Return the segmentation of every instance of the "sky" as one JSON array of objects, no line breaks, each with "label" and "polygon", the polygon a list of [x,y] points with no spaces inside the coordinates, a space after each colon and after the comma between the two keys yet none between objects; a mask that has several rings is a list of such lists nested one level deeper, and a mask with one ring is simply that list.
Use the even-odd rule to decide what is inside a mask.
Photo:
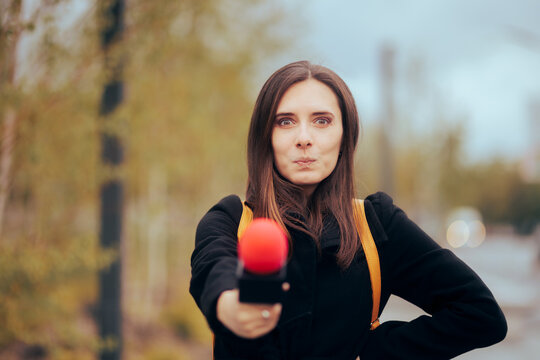
[{"label": "sky", "polygon": [[[377,122],[381,117],[381,99],[379,56],[382,45],[391,46],[395,53],[395,96],[397,108],[407,112],[407,123],[400,125],[428,132],[437,126],[433,121],[433,114],[445,112],[448,122],[460,121],[464,129],[464,147],[467,160],[474,162],[500,157],[512,160],[521,158],[534,141],[538,141],[540,134],[531,133],[532,102],[540,102],[540,1],[534,0],[503,1],[499,0],[410,0],[406,1],[388,0],[355,1],[351,0],[295,0],[285,2],[286,11],[301,13],[301,26],[293,26],[297,34],[296,45],[278,61],[305,59],[327,66],[337,72],[349,86],[355,97],[361,117],[368,124]],[[414,87],[411,78],[417,79]]]}]

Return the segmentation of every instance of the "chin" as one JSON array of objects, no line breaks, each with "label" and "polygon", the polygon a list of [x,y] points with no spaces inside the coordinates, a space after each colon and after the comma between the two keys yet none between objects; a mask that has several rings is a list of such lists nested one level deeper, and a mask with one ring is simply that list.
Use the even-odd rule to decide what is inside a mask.
[{"label": "chin", "polygon": [[295,181],[294,180],[292,181],[295,185],[302,186],[315,186],[319,184],[321,182],[319,181],[310,181],[302,180],[304,181],[299,180]]}]

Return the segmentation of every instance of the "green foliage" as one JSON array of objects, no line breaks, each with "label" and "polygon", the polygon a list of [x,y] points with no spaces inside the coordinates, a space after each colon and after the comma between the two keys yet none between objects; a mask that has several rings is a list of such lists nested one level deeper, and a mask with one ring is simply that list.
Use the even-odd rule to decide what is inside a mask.
[{"label": "green foliage", "polygon": [[480,163],[468,163],[462,153],[462,141],[463,131],[459,125],[452,127],[444,126],[435,133],[423,137],[408,137],[399,149],[396,163],[397,173],[397,190],[398,196],[408,209],[416,210],[419,205],[424,208],[437,210],[440,217],[444,217],[445,213],[458,206],[471,206],[479,209],[486,224],[512,224],[519,234],[530,234],[540,222],[540,185],[527,183],[521,178],[518,163],[494,159]]},{"label": "green foliage", "polygon": [[[229,1],[161,1],[158,6],[146,1],[134,2],[130,17],[129,36],[125,46],[130,57],[126,71],[126,78],[130,80],[128,97],[123,117],[127,119],[126,138],[130,163],[127,176],[130,180],[130,190],[138,194],[147,189],[148,176],[145,169],[160,168],[173,180],[171,190],[177,201],[195,206],[207,197],[215,199],[215,193],[243,190],[245,178],[245,141],[252,105],[251,77],[254,73],[256,61],[270,52],[276,41],[268,32],[268,22],[256,23],[254,19],[274,18],[276,10],[263,13],[265,2],[257,1],[242,4],[242,8]],[[218,182],[214,179],[216,174],[221,174]],[[253,17],[242,14],[258,14]]]},{"label": "green foliage", "polygon": [[53,344],[61,344],[59,351],[64,347],[72,347],[84,344],[88,347],[92,345],[78,333],[77,325],[74,321],[89,303],[87,299],[92,299],[95,295],[95,289],[86,285],[95,281],[95,272],[100,268],[107,265],[114,257],[113,253],[97,254],[93,240],[88,238],[73,239],[62,248],[35,243],[28,243],[26,239],[20,238],[13,242],[0,244],[0,315],[3,325],[0,329],[0,349],[15,340],[30,344],[39,344],[48,348]]},{"label": "green foliage", "polygon": [[191,297],[185,296],[179,300],[170,302],[168,306],[164,309],[161,317],[164,322],[173,329],[178,336],[187,340],[194,340],[203,343],[208,343],[211,339],[211,333],[205,320]]},{"label": "green foliage", "polygon": [[[292,39],[274,33],[286,20],[281,11],[268,1],[235,2],[226,0],[152,1],[133,0],[127,3],[126,26],[123,40],[109,54],[123,60],[126,95],[122,106],[106,120],[98,116],[99,101],[106,76],[98,31],[106,20],[96,17],[101,3],[91,3],[84,16],[66,29],[66,17],[73,2],[67,0],[38,3],[20,35],[27,36],[25,59],[16,64],[17,82],[0,79],[0,117],[10,107],[17,116],[8,201],[0,241],[0,352],[15,344],[43,345],[52,359],[87,358],[105,343],[97,337],[90,309],[96,302],[96,272],[118,255],[98,251],[99,185],[111,177],[123,179],[126,190],[124,241],[124,300],[127,309],[145,308],[146,303],[133,288],[150,294],[157,285],[152,283],[148,250],[156,240],[148,230],[165,218],[161,241],[165,248],[165,272],[183,275],[158,286],[161,291],[187,294],[171,305],[168,298],[148,308],[156,309],[149,319],[158,325],[162,305],[171,318],[165,322],[189,339],[208,343],[209,333],[203,318],[187,296],[189,259],[196,223],[209,203],[225,193],[243,193],[245,185],[245,140],[253,99],[253,77],[259,66]],[[100,165],[100,137],[103,132],[119,135],[124,147],[127,160],[118,171]],[[178,346],[170,344],[139,349],[136,343],[127,338],[126,354],[134,354],[133,347],[146,359],[179,359]],[[11,51],[2,35],[9,34],[9,46],[17,40],[3,22],[0,34],[0,56],[3,60]],[[126,311],[126,318],[140,316],[135,312]],[[162,186],[156,191],[156,175]]]}]

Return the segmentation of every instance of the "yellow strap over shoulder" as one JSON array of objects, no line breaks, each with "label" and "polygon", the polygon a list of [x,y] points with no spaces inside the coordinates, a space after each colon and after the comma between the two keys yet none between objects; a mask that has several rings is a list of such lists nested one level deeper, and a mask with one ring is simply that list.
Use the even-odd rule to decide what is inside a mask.
[{"label": "yellow strap over shoulder", "polygon": [[247,206],[245,201],[241,203],[243,204],[243,210],[241,218],[239,224],[237,232],[237,238],[240,240],[248,225],[252,222],[253,218],[253,213],[251,209]]},{"label": "yellow strap over shoulder", "polygon": [[[380,325],[378,317],[381,292],[381,278],[379,257],[378,252],[365,215],[364,201],[356,198],[353,203],[353,210],[356,227],[365,254],[370,275],[372,290],[373,304],[371,322],[371,331]],[[243,210],[237,233],[238,239],[240,239],[248,225],[253,221],[253,212],[243,201]]]},{"label": "yellow strap over shoulder", "polygon": [[371,322],[371,331],[379,326],[379,308],[381,292],[381,282],[380,263],[377,249],[371,232],[368,225],[365,213],[364,201],[359,199],[355,199],[353,209],[356,226],[366,258],[370,275],[372,290],[373,304]]}]

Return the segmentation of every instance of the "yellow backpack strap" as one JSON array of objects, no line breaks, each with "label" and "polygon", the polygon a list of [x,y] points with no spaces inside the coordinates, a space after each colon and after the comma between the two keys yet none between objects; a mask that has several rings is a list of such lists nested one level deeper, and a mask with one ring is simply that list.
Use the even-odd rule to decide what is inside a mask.
[{"label": "yellow backpack strap", "polygon": [[253,211],[247,206],[245,200],[244,202],[242,202],[243,206],[243,210],[242,213],[237,232],[237,236],[239,240],[240,239],[248,225],[252,222],[253,218]]},{"label": "yellow backpack strap", "polygon": [[379,310],[381,291],[381,280],[380,265],[378,253],[374,240],[368,225],[365,213],[364,201],[360,199],[355,199],[353,205],[353,212],[356,226],[366,258],[371,280],[373,303],[371,322],[371,331],[379,326]]}]

